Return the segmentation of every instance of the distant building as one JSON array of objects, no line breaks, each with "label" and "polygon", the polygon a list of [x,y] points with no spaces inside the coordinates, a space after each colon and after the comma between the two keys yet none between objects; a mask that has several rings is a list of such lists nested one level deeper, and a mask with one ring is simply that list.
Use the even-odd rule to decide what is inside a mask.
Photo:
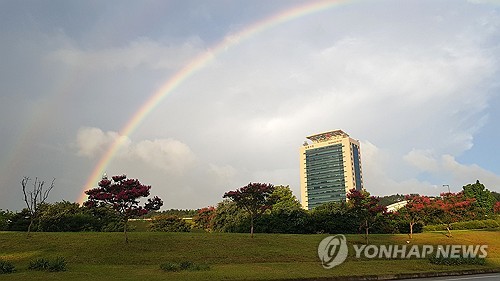
[{"label": "distant building", "polygon": [[301,202],[304,209],[312,209],[324,203],[334,201],[346,201],[346,195],[350,189],[362,190],[363,184],[359,141],[349,137],[349,135],[341,130],[335,130],[306,137],[313,143],[304,142],[300,150],[300,167],[301,189]]},{"label": "distant building", "polygon": [[395,212],[402,208],[403,207],[407,205],[408,201],[404,200],[405,201],[400,201],[389,205],[385,208],[387,208],[387,212]]}]

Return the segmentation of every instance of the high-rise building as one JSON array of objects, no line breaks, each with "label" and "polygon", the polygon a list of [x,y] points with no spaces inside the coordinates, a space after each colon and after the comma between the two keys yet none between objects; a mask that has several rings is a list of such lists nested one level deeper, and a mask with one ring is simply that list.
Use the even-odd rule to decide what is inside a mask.
[{"label": "high-rise building", "polygon": [[314,208],[324,203],[334,201],[346,201],[346,195],[350,189],[362,190],[363,184],[359,141],[351,138],[349,135],[341,130],[335,130],[306,137],[313,143],[304,142],[300,150],[301,201],[303,208],[308,209]]}]

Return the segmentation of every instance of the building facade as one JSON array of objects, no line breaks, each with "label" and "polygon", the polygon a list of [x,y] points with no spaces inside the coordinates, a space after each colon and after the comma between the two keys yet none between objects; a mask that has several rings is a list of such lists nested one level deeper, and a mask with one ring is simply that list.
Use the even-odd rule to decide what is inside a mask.
[{"label": "building facade", "polygon": [[363,187],[363,182],[359,141],[351,138],[349,135],[341,130],[335,130],[306,137],[313,143],[305,142],[300,149],[300,167],[301,189],[301,202],[304,209],[312,209],[324,203],[334,201],[346,201],[346,195],[350,189],[354,188],[360,191]]}]

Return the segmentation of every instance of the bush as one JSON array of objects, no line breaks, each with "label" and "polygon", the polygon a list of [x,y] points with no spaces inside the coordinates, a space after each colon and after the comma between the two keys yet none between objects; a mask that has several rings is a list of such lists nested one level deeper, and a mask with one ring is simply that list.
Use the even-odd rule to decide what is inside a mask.
[{"label": "bush", "polygon": [[6,274],[15,272],[15,267],[11,262],[0,260],[0,274]]},{"label": "bush", "polygon": [[30,262],[28,269],[32,270],[43,271],[58,272],[62,271],[66,271],[67,269],[66,264],[67,266],[66,260],[62,257],[57,257],[56,259],[52,260],[48,260],[44,258],[39,258]]},{"label": "bush", "polygon": [[47,259],[43,258],[38,258],[38,259],[30,261],[30,263],[28,269],[31,270],[36,270],[43,271],[48,270],[49,266],[49,262]]},{"label": "bush", "polygon": [[51,272],[56,272],[65,271],[67,270],[66,265],[66,260],[62,257],[57,257],[57,258],[49,263],[49,268],[47,269]]},{"label": "bush", "polygon": [[177,263],[168,262],[160,265],[160,267],[163,271],[174,272],[180,271],[180,265]]},{"label": "bush", "polygon": [[169,262],[168,262],[161,264],[160,267],[163,271],[172,272],[177,272],[183,270],[195,271],[208,270],[210,269],[210,266],[205,264],[196,264],[190,261],[183,261],[179,263]]},{"label": "bush", "polygon": [[190,224],[181,218],[176,216],[168,215],[159,215],[152,218],[151,226],[150,227],[151,231],[177,232],[189,232],[191,228]]}]

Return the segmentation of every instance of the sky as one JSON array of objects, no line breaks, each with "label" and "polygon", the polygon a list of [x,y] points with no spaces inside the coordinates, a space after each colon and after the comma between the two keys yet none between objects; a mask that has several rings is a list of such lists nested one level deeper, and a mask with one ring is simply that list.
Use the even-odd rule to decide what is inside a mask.
[{"label": "sky", "polygon": [[21,210],[24,206],[20,182],[24,176],[56,183],[48,201],[81,201],[84,190],[96,185],[102,173],[110,175],[124,174],[152,186],[151,193],[164,199],[164,209],[194,209],[217,204],[225,192],[256,181],[288,186],[300,198],[299,149],[307,136],[326,131],[341,129],[360,142],[364,186],[372,195],[409,194],[437,195],[450,187],[452,192],[460,191],[463,185],[479,180],[490,190],[500,192],[500,166],[498,148],[500,111],[500,3],[489,0],[421,0],[333,1],[227,0],[193,1],[189,0],[29,1],[3,0],[0,6],[0,209]]}]

